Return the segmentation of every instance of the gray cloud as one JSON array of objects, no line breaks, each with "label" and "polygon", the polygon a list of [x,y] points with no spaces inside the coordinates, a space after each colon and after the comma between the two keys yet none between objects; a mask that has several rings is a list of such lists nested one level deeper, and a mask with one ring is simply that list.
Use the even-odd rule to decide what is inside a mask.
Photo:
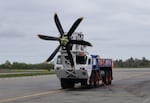
[{"label": "gray cloud", "polygon": [[10,28],[6,28],[8,29],[1,30],[0,33],[0,38],[8,38],[6,39],[13,38],[18,38],[26,36],[24,34],[26,33],[23,33],[23,32],[16,29]]},{"label": "gray cloud", "polygon": [[[64,30],[67,31],[73,23],[78,17],[84,17],[84,19],[79,26],[76,31],[83,32],[85,35],[85,39],[93,43],[93,48],[89,48],[90,53],[96,53],[101,55],[105,57],[120,58],[127,58],[131,55],[132,56],[141,57],[142,54],[149,57],[149,53],[148,53],[150,45],[150,40],[149,42],[150,34],[150,28],[149,30],[150,24],[150,1],[146,0],[93,0],[95,1],[87,0],[76,0],[75,2],[71,0],[43,0],[45,1],[37,0],[23,0],[25,1],[15,0],[12,1],[8,0],[0,0],[0,13],[1,11],[0,20],[0,39],[1,39],[0,44],[3,48],[3,51],[1,48],[1,54],[7,55],[8,60],[10,55],[11,55],[10,59],[15,60],[28,60],[29,56],[34,56],[30,62],[39,62],[48,56],[52,52],[56,45],[54,42],[43,41],[37,38],[37,34],[39,33],[47,35],[58,36],[58,31],[55,25],[53,18],[54,13],[57,12],[59,16],[63,26]],[[0,62],[6,60],[6,56],[0,55],[4,59],[0,59]],[[9,39],[7,43],[1,38]],[[17,49],[23,47],[21,46],[25,46],[24,50]],[[128,48],[132,50],[129,52],[125,52],[123,51],[128,50]],[[12,49],[14,44],[16,49]],[[22,56],[15,56],[19,54]],[[34,60],[37,56],[39,58]],[[35,50],[40,52],[34,52]],[[137,52],[137,48],[139,52]],[[23,58],[28,57],[25,59]]]},{"label": "gray cloud", "polygon": [[127,48],[142,48],[140,49],[145,48],[150,48],[150,44],[141,44],[143,43],[139,44],[138,43],[136,44],[131,44],[128,43],[124,44],[117,44],[114,46],[124,48],[124,47]]}]

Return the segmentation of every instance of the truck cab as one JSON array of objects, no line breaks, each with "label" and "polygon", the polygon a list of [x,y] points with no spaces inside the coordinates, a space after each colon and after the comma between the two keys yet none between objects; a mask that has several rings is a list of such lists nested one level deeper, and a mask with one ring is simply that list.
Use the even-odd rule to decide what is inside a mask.
[{"label": "truck cab", "polygon": [[[61,72],[66,71],[66,72],[68,71],[72,74],[71,72],[74,72],[74,79],[75,78],[84,79],[86,79],[90,77],[92,69],[92,60],[91,56],[90,56],[85,53],[81,53],[77,55],[74,57],[75,64],[74,65],[74,69],[69,68],[71,67],[65,68],[67,67],[63,65],[63,60],[62,62],[63,58],[62,60],[62,55],[58,55],[56,60],[55,63],[55,70],[57,74],[57,77],[61,79],[62,78],[73,78],[73,77],[66,77],[68,76],[64,74]],[[59,73],[60,71],[61,73]]]},{"label": "truck cab", "polygon": [[87,83],[91,75],[92,69],[92,60],[91,56],[85,53],[78,53],[80,54],[76,54],[74,57],[75,64],[74,65],[74,69],[66,68],[67,67],[63,65],[62,56],[63,55],[58,55],[56,60],[55,63],[55,69],[57,77],[60,79],[61,86],[63,89],[66,88],[71,88],[73,87],[75,83],[81,83],[81,85],[87,85]]}]

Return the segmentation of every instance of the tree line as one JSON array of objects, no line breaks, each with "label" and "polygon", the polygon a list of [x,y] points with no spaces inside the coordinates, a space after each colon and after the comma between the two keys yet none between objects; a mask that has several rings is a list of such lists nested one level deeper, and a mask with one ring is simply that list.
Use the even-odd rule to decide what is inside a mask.
[{"label": "tree line", "polygon": [[[0,69],[44,69],[49,70],[54,69],[54,64],[50,63],[51,64],[46,63],[32,64],[23,63],[15,62],[12,63],[7,60],[5,63],[1,64],[0,65]],[[146,67],[144,68],[149,67],[150,67],[150,60],[149,60],[144,57],[141,59],[139,59],[131,57],[130,58],[126,60],[118,59],[113,61],[114,65],[114,67],[119,68],[141,68]]]},{"label": "tree line", "polygon": [[114,67],[119,67],[117,68],[121,67],[122,68],[124,67],[127,68],[125,67],[130,68],[143,68],[150,67],[150,60],[149,60],[144,57],[141,58],[143,59],[139,59],[131,57],[129,59],[125,60],[124,61],[120,59],[114,60]]},{"label": "tree line", "polygon": [[44,69],[49,70],[54,69],[54,64],[43,63],[35,64],[30,64],[24,63],[14,62],[12,63],[7,60],[5,63],[0,65],[0,69]]}]

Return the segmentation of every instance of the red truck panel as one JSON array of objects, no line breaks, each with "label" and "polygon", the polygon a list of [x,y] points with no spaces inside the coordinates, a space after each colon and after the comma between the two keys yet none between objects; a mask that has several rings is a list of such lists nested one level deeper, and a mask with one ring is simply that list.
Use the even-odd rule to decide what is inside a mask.
[{"label": "red truck panel", "polygon": [[112,67],[112,66],[113,62],[112,64],[112,59],[101,59],[101,57],[98,61],[98,66],[101,67]]}]

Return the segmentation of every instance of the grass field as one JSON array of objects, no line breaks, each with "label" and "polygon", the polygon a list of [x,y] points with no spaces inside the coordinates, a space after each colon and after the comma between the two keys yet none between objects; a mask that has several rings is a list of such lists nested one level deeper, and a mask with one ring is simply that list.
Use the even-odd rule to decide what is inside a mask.
[{"label": "grass field", "polygon": [[46,70],[0,70],[0,78],[4,78],[15,77],[28,76],[33,76],[42,75],[46,75],[55,74],[55,71],[53,70],[50,71]]}]

